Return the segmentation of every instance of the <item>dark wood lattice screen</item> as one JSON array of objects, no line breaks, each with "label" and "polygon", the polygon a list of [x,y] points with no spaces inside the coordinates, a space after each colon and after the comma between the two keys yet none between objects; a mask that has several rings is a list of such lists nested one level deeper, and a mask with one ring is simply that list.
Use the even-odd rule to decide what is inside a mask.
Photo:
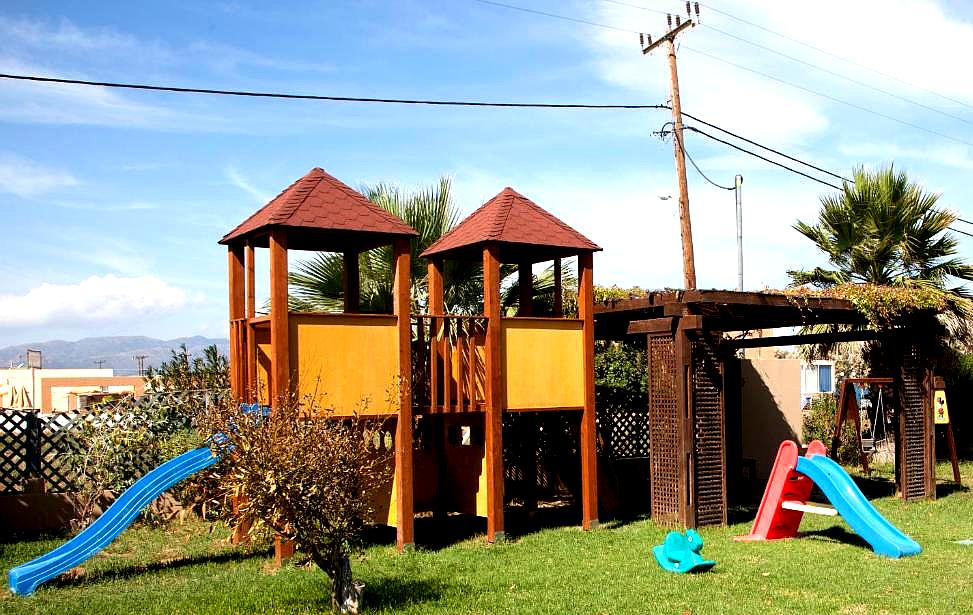
[{"label": "dark wood lattice screen", "polygon": [[932,423],[931,412],[927,405],[927,392],[923,383],[920,359],[917,349],[913,348],[905,353],[902,366],[902,414],[899,424],[901,432],[901,455],[900,470],[902,496],[906,499],[917,499],[935,496],[935,488],[932,446]]},{"label": "dark wood lattice screen", "polygon": [[647,411],[643,408],[610,407],[606,408],[598,407],[596,420],[598,432],[604,443],[601,453],[605,458],[621,460],[626,459],[644,459],[649,457],[650,441]]},{"label": "dark wood lattice screen", "polygon": [[726,524],[726,500],[725,477],[726,462],[723,402],[723,379],[716,347],[718,341],[711,335],[705,335],[691,342],[692,362],[693,427],[695,453],[694,474],[696,510],[696,525]]},{"label": "dark wood lattice screen", "polygon": [[681,521],[681,466],[682,446],[677,393],[677,381],[675,353],[675,338],[671,335],[649,335],[648,340],[648,369],[650,450],[651,514],[654,521],[661,524],[675,525]]},{"label": "dark wood lattice screen", "polygon": [[29,433],[33,429],[33,425],[35,413],[30,411],[8,410],[1,410],[0,415],[0,492],[20,491],[31,473],[28,467],[28,459],[32,450]]}]

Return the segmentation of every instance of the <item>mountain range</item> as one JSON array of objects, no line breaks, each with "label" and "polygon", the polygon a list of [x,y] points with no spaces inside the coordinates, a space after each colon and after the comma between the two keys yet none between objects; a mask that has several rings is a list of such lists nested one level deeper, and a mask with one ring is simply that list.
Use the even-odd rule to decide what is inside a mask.
[{"label": "mountain range", "polygon": [[92,337],[74,341],[54,340],[13,345],[0,349],[0,367],[15,367],[26,362],[26,349],[41,350],[44,368],[95,368],[100,366],[115,369],[117,375],[133,374],[138,372],[138,362],[135,356],[145,356],[144,367],[158,367],[162,362],[170,359],[172,351],[184,343],[191,354],[200,356],[205,347],[215,344],[224,356],[228,351],[228,340],[207,338],[200,336],[186,337],[164,340],[141,336],[114,336],[110,337]]}]

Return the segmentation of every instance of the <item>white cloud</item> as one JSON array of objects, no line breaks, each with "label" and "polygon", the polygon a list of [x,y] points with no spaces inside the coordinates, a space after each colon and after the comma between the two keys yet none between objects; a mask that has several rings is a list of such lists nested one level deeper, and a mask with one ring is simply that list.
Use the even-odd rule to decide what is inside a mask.
[{"label": "white cloud", "polygon": [[31,289],[22,295],[0,295],[0,327],[11,328],[47,325],[56,326],[65,326],[122,321],[133,321],[148,315],[171,312],[186,306],[189,301],[185,292],[153,276],[133,277],[117,277],[112,275],[90,277],[76,284],[61,285],[45,283]]},{"label": "white cloud", "polygon": [[264,205],[274,198],[273,194],[260,189],[252,184],[249,179],[245,177],[234,166],[230,166],[225,169],[225,175],[230,184],[240,189],[250,195],[257,204]]},{"label": "white cloud", "polygon": [[973,169],[973,154],[970,147],[956,144],[939,144],[921,147],[901,146],[894,143],[858,143],[838,146],[839,151],[844,155],[862,160],[883,164],[903,160],[911,160],[932,163],[948,167],[968,170]]},{"label": "white cloud", "polygon": [[35,197],[66,188],[77,186],[80,182],[69,172],[46,168],[31,160],[17,156],[13,154],[0,152],[0,192],[7,192],[23,198]]}]

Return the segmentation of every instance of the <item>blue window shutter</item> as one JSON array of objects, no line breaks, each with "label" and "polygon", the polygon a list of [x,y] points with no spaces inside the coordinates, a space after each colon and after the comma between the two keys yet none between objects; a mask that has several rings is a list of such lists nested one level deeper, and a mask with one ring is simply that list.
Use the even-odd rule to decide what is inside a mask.
[{"label": "blue window shutter", "polygon": [[832,366],[821,364],[817,366],[818,368],[818,388],[820,392],[831,392],[832,388],[831,384]]}]

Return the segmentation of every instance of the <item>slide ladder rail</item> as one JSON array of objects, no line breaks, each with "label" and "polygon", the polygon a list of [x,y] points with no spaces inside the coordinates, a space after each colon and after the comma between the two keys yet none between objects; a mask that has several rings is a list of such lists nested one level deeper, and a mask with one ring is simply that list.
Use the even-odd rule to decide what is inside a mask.
[{"label": "slide ladder rail", "polygon": [[884,518],[867,499],[844,469],[834,461],[823,455],[814,455],[798,459],[796,467],[797,472],[806,475],[818,486],[842,517],[855,532],[871,545],[875,553],[892,558],[915,555],[921,552],[921,546]]},{"label": "slide ladder rail", "polygon": [[218,461],[207,446],[192,450],[162,464],[143,476],[117,498],[107,510],[87,528],[61,546],[38,558],[10,570],[8,576],[10,590],[16,594],[24,595],[32,593],[40,584],[82,563],[111,543],[122,531],[130,525],[142,510],[169,488],[193,474],[213,465]]}]

